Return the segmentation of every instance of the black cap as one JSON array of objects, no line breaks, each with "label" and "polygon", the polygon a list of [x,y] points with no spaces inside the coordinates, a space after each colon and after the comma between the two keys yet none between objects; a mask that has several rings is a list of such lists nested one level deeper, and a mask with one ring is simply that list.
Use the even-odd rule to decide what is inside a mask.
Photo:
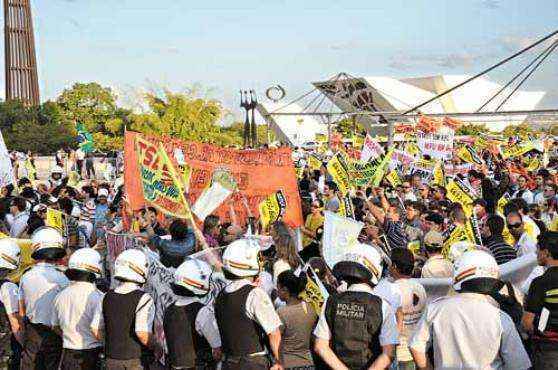
[{"label": "black cap", "polygon": [[436,224],[441,225],[444,223],[444,217],[438,213],[434,212],[429,212],[425,219],[425,220]]}]

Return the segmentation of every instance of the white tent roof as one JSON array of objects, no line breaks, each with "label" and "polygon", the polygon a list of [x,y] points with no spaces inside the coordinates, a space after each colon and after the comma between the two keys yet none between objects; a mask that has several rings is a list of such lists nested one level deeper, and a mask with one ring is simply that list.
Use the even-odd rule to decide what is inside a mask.
[{"label": "white tent roof", "polygon": [[298,113],[302,112],[302,108],[295,103],[284,106],[284,103],[277,103],[267,102],[258,104],[257,109],[261,116],[269,123],[271,128],[282,142],[287,142],[294,146],[300,146],[306,142],[315,141],[315,134],[327,134],[327,126],[319,122],[318,118],[311,116],[299,116],[295,115],[281,116],[277,115],[267,116],[270,112],[283,113]]}]

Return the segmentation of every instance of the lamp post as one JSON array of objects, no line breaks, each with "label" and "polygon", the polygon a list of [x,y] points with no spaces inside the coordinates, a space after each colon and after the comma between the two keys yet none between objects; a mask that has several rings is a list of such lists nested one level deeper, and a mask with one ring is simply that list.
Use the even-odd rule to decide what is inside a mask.
[{"label": "lamp post", "polygon": [[243,132],[243,147],[246,148],[251,145],[250,144],[250,127],[249,116],[250,104],[248,100],[248,95],[247,91],[244,91],[240,90],[240,98],[241,100],[240,107],[244,109],[245,111],[245,120]]}]

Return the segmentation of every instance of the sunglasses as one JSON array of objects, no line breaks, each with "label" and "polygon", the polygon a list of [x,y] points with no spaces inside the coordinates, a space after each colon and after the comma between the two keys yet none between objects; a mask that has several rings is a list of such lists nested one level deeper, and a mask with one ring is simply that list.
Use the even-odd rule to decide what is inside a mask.
[{"label": "sunglasses", "polygon": [[507,224],[507,226],[509,229],[513,229],[518,228],[522,226],[522,223],[518,223],[514,224]]}]

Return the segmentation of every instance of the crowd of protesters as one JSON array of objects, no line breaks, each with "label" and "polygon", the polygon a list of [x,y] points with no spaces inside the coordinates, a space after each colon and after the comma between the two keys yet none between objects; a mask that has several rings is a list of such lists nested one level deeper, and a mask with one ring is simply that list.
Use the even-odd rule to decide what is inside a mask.
[{"label": "crowd of protesters", "polygon": [[[354,218],[364,224],[356,249],[345,254],[335,266],[328,266],[322,257],[325,211],[339,212],[344,198],[326,167],[328,154],[296,149],[292,157],[303,167],[299,187],[305,224],[297,231],[280,220],[263,230],[254,218],[243,224],[209,215],[200,226],[205,244],[219,252],[223,265],[211,266],[200,260],[189,259],[202,245],[189,221],[164,216],[151,207],[135,212],[127,210],[123,182],[95,180],[77,154],[68,168],[67,157],[59,153],[48,179],[19,177],[16,183],[3,187],[0,202],[0,232],[14,239],[32,239],[35,265],[23,274],[18,285],[5,279],[8,273],[19,267],[21,250],[10,238],[0,239],[0,299],[4,313],[0,327],[3,362],[9,369],[99,369],[160,368],[162,352],[167,369],[304,369],[459,368],[558,369],[558,158],[534,151],[506,160],[488,151],[482,152],[483,163],[455,176],[479,195],[472,203],[480,234],[479,243],[458,241],[447,246],[448,230],[469,222],[462,205],[448,200],[446,188],[409,169],[400,170],[400,184],[394,186],[386,178],[377,186],[356,187],[349,192]],[[174,274],[174,303],[166,309],[163,323],[166,346],[154,334],[155,309],[152,297],[143,292],[149,261],[140,250],[127,250],[117,257],[113,276],[108,277],[106,233],[126,230],[145,243]],[[519,284],[508,284],[500,279],[500,266],[536,253],[539,265]],[[449,278],[452,282],[441,298],[433,298],[417,278]],[[329,296],[317,311],[304,294],[311,279]],[[66,228],[61,232],[47,226],[48,208],[63,212]],[[209,281],[219,278],[225,286],[211,302],[204,299],[215,286]],[[272,241],[264,251],[249,235],[262,233]],[[305,161],[312,154],[324,162],[320,169],[311,170]],[[541,158],[541,166],[530,170],[526,159]],[[72,183],[70,173],[78,171],[78,183]],[[109,277],[119,283],[109,289]],[[499,208],[501,198],[508,200]]]}]

